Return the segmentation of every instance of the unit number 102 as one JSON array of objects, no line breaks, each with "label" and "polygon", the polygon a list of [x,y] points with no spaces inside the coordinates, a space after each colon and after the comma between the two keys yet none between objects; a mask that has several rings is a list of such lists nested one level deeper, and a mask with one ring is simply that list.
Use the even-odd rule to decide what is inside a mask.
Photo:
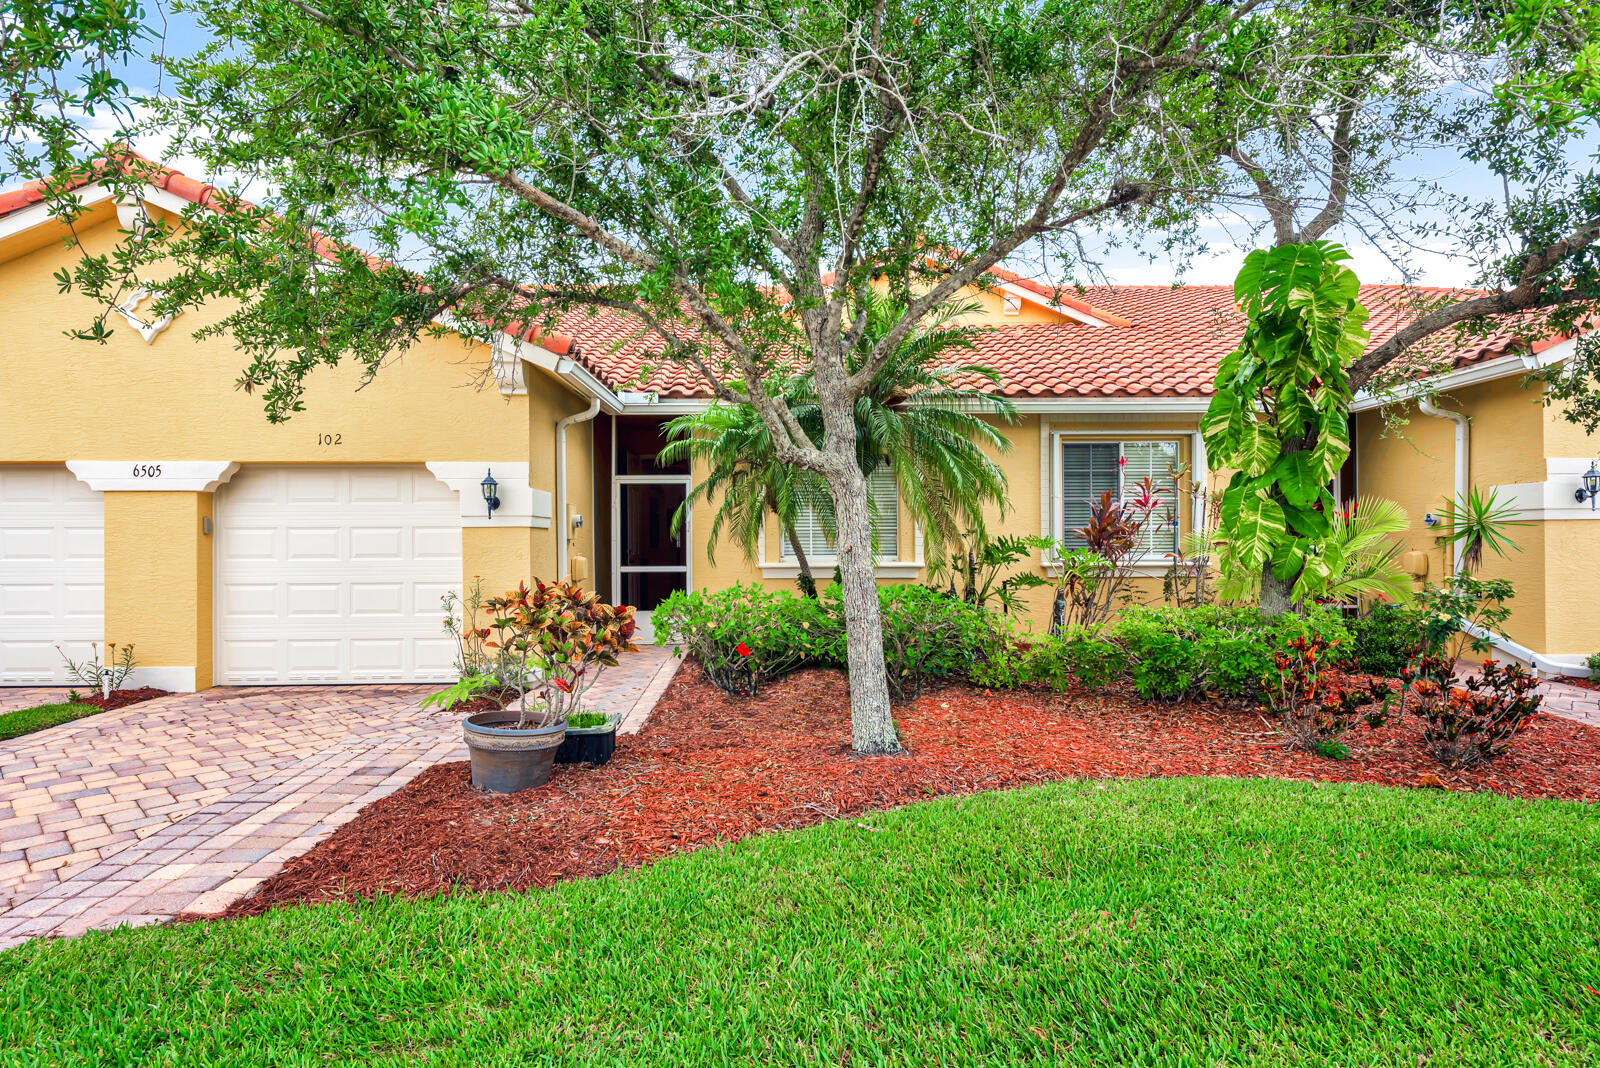
[{"label": "unit number 102", "polygon": [[334,446],[342,445],[342,433],[319,433],[317,439],[317,445]]}]

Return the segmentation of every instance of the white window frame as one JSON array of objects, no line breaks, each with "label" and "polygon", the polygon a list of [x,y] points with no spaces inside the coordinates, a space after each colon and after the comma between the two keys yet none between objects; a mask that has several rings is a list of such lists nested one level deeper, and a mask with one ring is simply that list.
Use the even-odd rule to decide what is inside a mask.
[{"label": "white window frame", "polygon": [[[1062,536],[1064,502],[1063,477],[1061,453],[1063,444],[1116,444],[1120,447],[1126,443],[1163,443],[1175,446],[1179,463],[1183,463],[1183,438],[1194,436],[1180,431],[1124,434],[1051,430],[1047,437],[1049,482],[1047,489],[1049,496],[1048,527],[1044,532],[1047,537],[1058,541]],[[1134,561],[1139,568],[1166,567],[1171,561],[1165,553],[1144,554]],[[1177,523],[1175,541],[1181,540],[1185,528],[1182,510],[1175,499],[1172,506]],[[1048,567],[1060,562],[1052,550],[1046,550],[1041,562]],[[1193,478],[1203,477],[1197,468],[1190,473]]]}]

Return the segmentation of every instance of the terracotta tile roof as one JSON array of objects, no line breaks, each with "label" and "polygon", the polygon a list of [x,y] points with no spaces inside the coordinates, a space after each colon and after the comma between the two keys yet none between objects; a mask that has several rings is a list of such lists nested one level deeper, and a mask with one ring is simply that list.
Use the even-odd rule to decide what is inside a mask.
[{"label": "terracotta tile roof", "polygon": [[[1217,362],[1237,345],[1244,323],[1233,302],[1231,285],[1093,287],[1083,290],[1061,289],[994,267],[993,276],[1112,324],[1103,328],[1076,323],[997,326],[983,330],[974,360],[994,367],[1003,379],[996,391],[1019,397],[1203,397],[1209,395]],[[605,309],[574,309],[562,314],[549,331],[534,323],[515,323],[509,332],[557,354],[574,359],[615,389],[651,391],[665,397],[708,396],[706,382],[689,367],[663,359],[664,342],[628,315]],[[1431,304],[1474,291],[1392,285],[1362,286],[1374,347]],[[1431,354],[1463,367],[1528,347],[1538,353],[1564,339],[1554,337],[1527,344],[1522,320],[1510,320],[1489,337],[1451,354],[1456,343],[1448,330],[1434,337]],[[129,152],[113,166],[148,168],[150,183],[190,203],[212,207],[215,188]],[[41,183],[0,194],[0,217],[42,201]],[[88,184],[105,172],[91,167],[73,178],[71,189]]]},{"label": "terracotta tile roof", "polygon": [[[973,359],[997,369],[1003,381],[996,388],[978,380],[970,384],[1017,397],[1209,397],[1217,364],[1239,343],[1245,321],[1234,305],[1231,285],[1093,287],[1082,294],[1087,305],[1131,324],[1124,327],[1095,327],[1076,323],[995,326],[982,330]],[[664,343],[626,316],[607,310],[567,312],[553,328],[574,338],[576,350],[595,373],[618,388],[645,390],[667,397],[705,397],[710,391],[692,368],[663,359]],[[1470,295],[1471,291],[1389,285],[1362,286],[1374,348],[1425,307],[1448,298]],[[1514,322],[1453,355],[1455,366],[1466,366],[1526,347]],[[1435,337],[1435,346],[1454,347],[1454,337],[1446,330]],[[1530,346],[1538,351],[1558,342],[1550,339]]]}]

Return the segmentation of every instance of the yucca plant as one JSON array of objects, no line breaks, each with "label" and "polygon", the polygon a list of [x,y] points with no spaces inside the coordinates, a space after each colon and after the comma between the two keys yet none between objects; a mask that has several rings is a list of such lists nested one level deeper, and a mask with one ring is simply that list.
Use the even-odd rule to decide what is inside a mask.
[{"label": "yucca plant", "polygon": [[1528,521],[1517,519],[1518,510],[1501,502],[1497,489],[1491,489],[1486,496],[1475,487],[1470,487],[1467,492],[1453,499],[1446,499],[1440,509],[1441,525],[1435,536],[1438,543],[1452,545],[1463,570],[1474,571],[1480,565],[1486,548],[1502,557],[1521,548],[1504,533],[1508,527],[1528,525]]}]

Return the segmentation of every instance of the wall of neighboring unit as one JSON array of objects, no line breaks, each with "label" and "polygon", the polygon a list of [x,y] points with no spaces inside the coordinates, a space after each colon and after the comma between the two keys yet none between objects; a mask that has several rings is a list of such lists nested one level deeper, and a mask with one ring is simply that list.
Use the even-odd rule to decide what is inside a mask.
[{"label": "wall of neighboring unit", "polygon": [[[357,366],[317,369],[308,379],[303,410],[277,426],[266,421],[260,398],[235,386],[246,360],[227,337],[193,338],[194,330],[224,313],[222,308],[186,312],[148,341],[116,313],[107,320],[115,332],[105,345],[69,339],[63,332],[88,325],[100,309],[79,293],[62,294],[52,276],[77,259],[48,224],[0,244],[0,292],[5,295],[4,339],[0,346],[0,465],[89,465],[105,498],[105,636],[137,643],[140,661],[162,679],[210,684],[214,643],[213,541],[204,524],[227,525],[228,480],[267,466],[359,472],[389,470],[433,485],[459,504],[460,586],[481,575],[486,591],[497,592],[530,577],[554,575],[561,522],[550,514],[554,482],[554,422],[588,403],[553,375],[527,367],[528,395],[506,395],[495,387],[488,347],[456,338],[423,338],[367,381]],[[575,512],[593,516],[593,443],[583,426],[568,437],[568,497]],[[110,251],[119,233],[114,208],[98,206],[80,227],[85,252]],[[477,482],[492,468],[508,506],[485,522]],[[592,562],[595,527],[586,520],[573,548]],[[327,516],[332,531],[356,501],[329,502]],[[173,479],[198,465],[218,471],[215,480]],[[396,551],[410,555],[409,534],[397,535]],[[430,464],[454,477],[448,488],[440,482]],[[298,609],[279,605],[289,629]],[[412,614],[437,613],[437,607],[406,606]],[[362,619],[360,605],[339,608]]]},{"label": "wall of neighboring unit", "polygon": [[[1476,573],[1482,577],[1509,579],[1517,589],[1507,630],[1512,639],[1536,651],[1561,657],[1600,650],[1600,572],[1591,563],[1600,548],[1600,522],[1587,517],[1571,500],[1577,477],[1559,470],[1563,462],[1600,453],[1600,439],[1561,419],[1559,409],[1542,405],[1542,388],[1516,374],[1441,394],[1436,403],[1442,409],[1462,412],[1470,418],[1470,484],[1483,493],[1497,487],[1502,503],[1512,505],[1527,522],[1506,532],[1520,549],[1502,558],[1490,553]],[[1449,421],[1422,415],[1412,403],[1359,413],[1357,433],[1359,495],[1393,498],[1406,508],[1412,524],[1404,537],[1406,548],[1428,554],[1428,582],[1438,582],[1449,575],[1453,556],[1423,521],[1428,514],[1438,515],[1454,488],[1454,427]],[[1530,507],[1547,498],[1555,508]]]}]

